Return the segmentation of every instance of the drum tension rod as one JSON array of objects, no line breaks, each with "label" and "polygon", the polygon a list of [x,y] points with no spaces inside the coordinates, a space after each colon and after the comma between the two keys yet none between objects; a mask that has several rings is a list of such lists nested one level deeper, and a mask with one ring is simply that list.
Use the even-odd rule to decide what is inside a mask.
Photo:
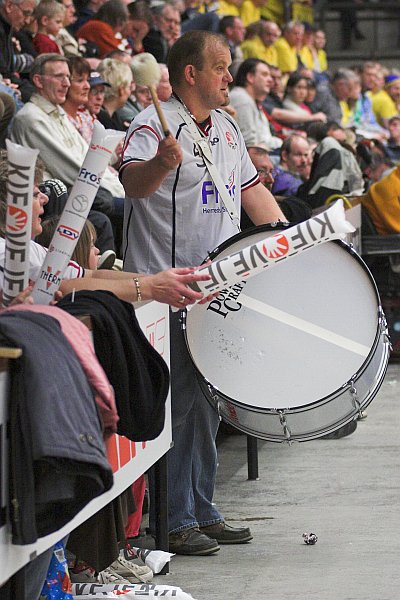
[{"label": "drum tension rod", "polygon": [[292,446],[293,441],[291,438],[291,431],[287,423],[285,413],[281,410],[278,411],[278,412],[281,425],[282,425],[284,434],[286,438],[287,443]]},{"label": "drum tension rod", "polygon": [[354,384],[354,380],[350,380],[350,392],[354,408],[358,411],[359,418],[362,419],[364,415],[363,411],[362,410],[361,405],[358,399],[356,386],[355,388]]}]

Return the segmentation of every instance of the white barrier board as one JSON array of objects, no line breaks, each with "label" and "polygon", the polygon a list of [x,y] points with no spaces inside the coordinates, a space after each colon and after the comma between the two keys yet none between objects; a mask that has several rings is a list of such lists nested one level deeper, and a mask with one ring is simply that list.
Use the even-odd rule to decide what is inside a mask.
[{"label": "white barrier board", "polygon": [[[0,490],[0,586],[4,584],[10,577],[31,560],[61,539],[128,488],[133,482],[170,449],[172,437],[170,401],[170,395],[168,395],[166,406],[166,418],[163,431],[155,440],[148,442],[132,442],[125,437],[114,435],[107,442],[108,457],[114,473],[114,485],[109,491],[93,500],[69,523],[55,533],[39,539],[36,543],[24,546],[18,546],[11,543],[10,525],[5,523],[8,497],[7,444],[6,436],[7,420],[7,398],[8,376],[7,372],[0,372],[0,465],[1,469]],[[147,338],[164,359],[169,367],[170,362],[169,345],[169,306],[155,302],[151,302],[136,307],[136,314],[140,325]]]}]

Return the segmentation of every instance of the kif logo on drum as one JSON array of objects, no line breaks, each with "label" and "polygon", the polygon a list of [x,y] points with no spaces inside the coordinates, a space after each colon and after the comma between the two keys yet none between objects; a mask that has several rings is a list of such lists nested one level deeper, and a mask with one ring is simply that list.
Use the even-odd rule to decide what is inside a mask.
[{"label": "kif logo on drum", "polygon": [[72,241],[76,241],[79,237],[79,231],[78,231],[74,229],[60,224],[57,228],[57,231],[61,237],[64,237]]}]

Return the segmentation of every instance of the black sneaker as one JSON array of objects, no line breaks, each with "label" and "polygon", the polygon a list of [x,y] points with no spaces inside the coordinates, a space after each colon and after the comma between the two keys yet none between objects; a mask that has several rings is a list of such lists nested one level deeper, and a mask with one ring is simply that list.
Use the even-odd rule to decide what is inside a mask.
[{"label": "black sneaker", "polygon": [[182,555],[205,556],[217,552],[220,548],[216,539],[213,539],[202,533],[199,528],[193,527],[177,532],[169,534],[169,551],[178,555]]},{"label": "black sneaker", "polygon": [[329,434],[323,436],[319,439],[339,439],[347,436],[353,433],[357,428],[357,420],[353,420],[337,429],[337,430]]},{"label": "black sneaker", "polygon": [[248,542],[253,539],[250,529],[247,527],[240,527],[236,528],[231,526],[224,522],[198,528],[202,533],[208,536],[216,539],[219,544],[239,544]]}]

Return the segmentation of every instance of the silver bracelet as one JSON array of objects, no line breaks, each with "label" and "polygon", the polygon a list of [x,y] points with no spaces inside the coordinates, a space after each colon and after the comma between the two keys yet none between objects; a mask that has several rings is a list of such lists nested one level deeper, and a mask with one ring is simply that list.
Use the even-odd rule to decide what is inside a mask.
[{"label": "silver bracelet", "polygon": [[141,293],[140,282],[138,278],[136,276],[133,280],[135,284],[137,297],[137,301],[140,302],[142,301],[142,297]]}]

